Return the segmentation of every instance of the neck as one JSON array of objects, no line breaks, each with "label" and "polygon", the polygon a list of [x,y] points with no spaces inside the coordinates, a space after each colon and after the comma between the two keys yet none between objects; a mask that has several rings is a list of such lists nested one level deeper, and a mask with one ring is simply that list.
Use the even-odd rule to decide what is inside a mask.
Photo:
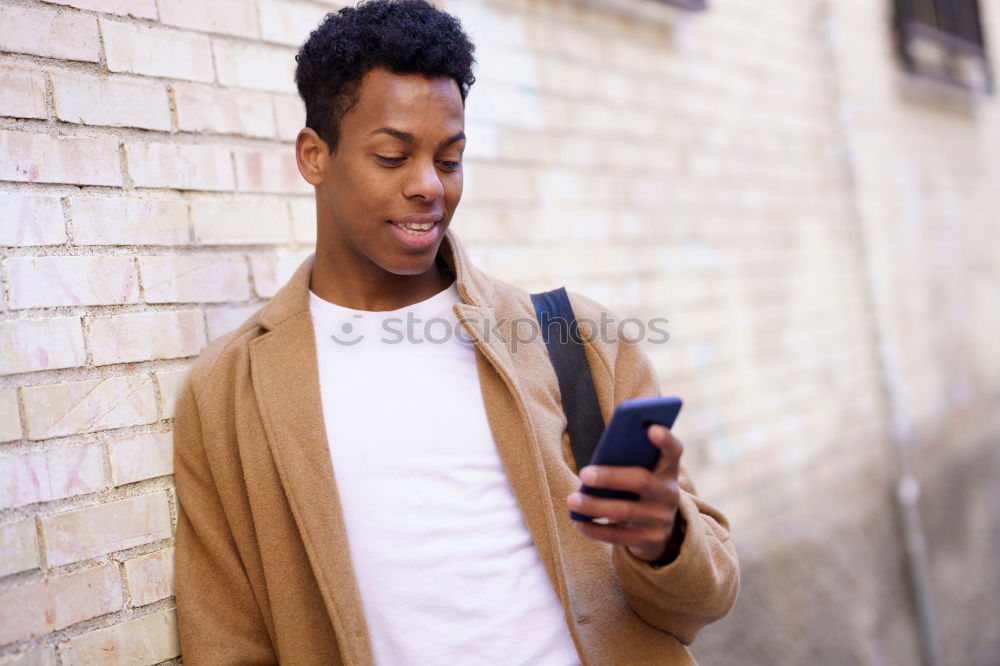
[{"label": "neck", "polygon": [[434,262],[428,270],[420,274],[410,275],[399,275],[382,270],[378,275],[361,275],[353,271],[338,270],[337,265],[344,266],[333,255],[317,246],[315,258],[310,280],[309,289],[322,299],[347,308],[369,311],[386,311],[399,309],[427,299],[447,288],[455,280],[454,275]]}]

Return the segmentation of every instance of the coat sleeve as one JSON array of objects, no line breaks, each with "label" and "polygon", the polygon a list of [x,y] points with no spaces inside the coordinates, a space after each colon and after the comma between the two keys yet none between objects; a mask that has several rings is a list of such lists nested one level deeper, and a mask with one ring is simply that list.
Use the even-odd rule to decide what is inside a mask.
[{"label": "coat sleeve", "polygon": [[178,501],[178,515],[175,558],[175,590],[183,663],[195,666],[201,664],[278,664],[264,621],[247,576],[206,455],[200,412],[189,374],[176,400],[173,428],[175,479]]},{"label": "coat sleeve", "polygon": [[[729,523],[721,512],[697,496],[695,487],[682,463],[679,473],[680,494],[677,519],[682,522],[685,530],[677,558],[660,568],[636,557],[623,545],[613,544],[612,562],[623,591],[631,607],[648,623],[674,636],[685,645],[690,645],[702,627],[727,615],[735,603],[738,592],[740,576],[737,554],[729,533]],[[614,368],[615,404],[626,399],[660,395],[656,373],[646,354],[635,344],[619,340]]]}]

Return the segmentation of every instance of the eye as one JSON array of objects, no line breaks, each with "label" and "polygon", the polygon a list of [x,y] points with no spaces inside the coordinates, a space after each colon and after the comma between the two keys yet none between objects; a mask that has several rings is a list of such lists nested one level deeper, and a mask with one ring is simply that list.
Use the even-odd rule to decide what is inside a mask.
[{"label": "eye", "polygon": [[392,167],[401,165],[405,158],[401,157],[388,157],[380,155],[374,155],[377,161],[385,166]]},{"label": "eye", "polygon": [[439,163],[443,169],[443,170],[451,172],[459,170],[461,166],[461,162],[455,161],[439,161]]}]

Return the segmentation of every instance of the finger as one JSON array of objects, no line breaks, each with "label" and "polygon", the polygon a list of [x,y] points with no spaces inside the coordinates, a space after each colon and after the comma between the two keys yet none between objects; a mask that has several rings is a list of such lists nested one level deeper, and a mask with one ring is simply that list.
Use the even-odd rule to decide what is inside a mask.
[{"label": "finger", "polygon": [[676,477],[679,471],[679,463],[683,450],[683,445],[672,433],[667,427],[661,424],[651,424],[647,430],[647,436],[650,442],[660,450],[660,455],[652,473],[661,476],[669,476]]},{"label": "finger", "polygon": [[574,525],[578,531],[588,537],[610,543],[643,548],[655,548],[660,544],[664,543],[669,535],[670,530],[658,527],[637,528],[618,525],[602,525],[594,523],[579,521],[574,521]]},{"label": "finger", "polygon": [[676,511],[676,502],[672,504],[664,502],[626,500],[622,499],[598,498],[579,492],[574,492],[567,499],[568,504],[573,511],[596,518],[606,518],[618,523],[642,527],[662,526],[672,524]]},{"label": "finger", "polygon": [[650,470],[637,466],[588,465],[581,470],[580,477],[585,484],[591,487],[628,491],[643,495],[648,491],[655,478]]}]

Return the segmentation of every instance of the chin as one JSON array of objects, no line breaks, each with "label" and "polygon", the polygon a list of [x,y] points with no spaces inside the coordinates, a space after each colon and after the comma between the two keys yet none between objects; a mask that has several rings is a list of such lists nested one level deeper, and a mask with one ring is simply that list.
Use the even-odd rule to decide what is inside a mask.
[{"label": "chin", "polygon": [[384,261],[377,262],[388,272],[397,275],[419,275],[428,271],[435,263],[438,246],[436,245],[417,253],[394,252],[384,256]]},{"label": "chin", "polygon": [[401,240],[399,234],[389,229],[390,237],[387,243],[383,245],[383,252],[380,253],[383,260],[376,262],[389,272],[398,275],[417,275],[425,273],[434,266],[436,257],[448,225],[444,224],[436,227],[433,232],[433,237],[427,239],[424,244],[417,242],[411,246],[407,246],[406,240]]},{"label": "chin", "polygon": [[422,266],[402,266],[392,267],[387,270],[393,274],[401,276],[412,276],[424,274],[433,264],[435,262],[431,261]]}]

